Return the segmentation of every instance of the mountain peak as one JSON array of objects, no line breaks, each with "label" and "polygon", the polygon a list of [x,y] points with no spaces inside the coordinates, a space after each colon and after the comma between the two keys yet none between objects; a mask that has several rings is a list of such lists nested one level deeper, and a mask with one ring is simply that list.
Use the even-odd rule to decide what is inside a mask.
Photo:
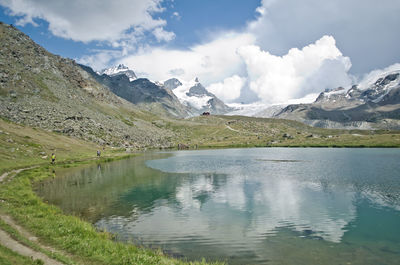
[{"label": "mountain peak", "polygon": [[178,87],[182,85],[182,83],[176,78],[173,78],[166,80],[163,85],[165,86],[163,87],[169,88],[167,89],[173,90]]},{"label": "mountain peak", "polygon": [[137,79],[137,77],[134,72],[134,71],[130,69],[126,66],[123,64],[119,64],[119,65],[111,67],[111,68],[104,69],[101,71],[96,73],[100,75],[101,75],[105,74],[109,76],[124,75],[126,75],[129,79],[129,81],[133,81]]}]

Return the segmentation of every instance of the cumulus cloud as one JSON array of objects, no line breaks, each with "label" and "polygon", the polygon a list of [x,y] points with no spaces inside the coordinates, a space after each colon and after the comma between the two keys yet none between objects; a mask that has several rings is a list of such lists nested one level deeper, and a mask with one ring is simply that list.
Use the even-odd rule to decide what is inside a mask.
[{"label": "cumulus cloud", "polygon": [[[325,88],[350,85],[352,81],[347,73],[351,66],[350,58],[343,56],[339,49],[336,47],[335,40],[332,36],[324,36],[313,44],[308,45],[300,50],[296,48],[291,48],[285,56],[279,56],[273,55],[266,51],[261,50],[259,46],[253,45],[245,46],[238,49],[238,53],[242,57],[246,64],[247,71],[250,89],[256,93],[263,102],[270,103],[286,102],[291,99],[304,97],[305,95],[322,91]],[[336,74],[332,77],[333,72]]]},{"label": "cumulus cloud", "polygon": [[245,78],[239,77],[238,75],[234,75],[232,76],[224,79],[222,82],[214,83],[207,87],[207,90],[214,94],[221,99],[226,102],[230,102],[236,99],[240,96],[243,85],[244,86],[245,82]]},{"label": "cumulus cloud", "polygon": [[160,5],[163,0],[121,0],[117,1],[97,0],[87,0],[83,1],[75,0],[60,0],[54,1],[32,0],[0,0],[0,4],[10,9],[11,15],[20,16],[16,24],[23,25],[30,23],[36,26],[35,19],[43,19],[49,23],[49,30],[56,36],[77,41],[87,42],[92,41],[108,41],[113,42],[122,40],[133,39],[147,31],[152,31],[158,40],[171,40],[174,33],[165,31],[162,27],[166,24],[165,20],[152,18],[154,13],[162,12],[163,8]]},{"label": "cumulus cloud", "polygon": [[400,25],[400,0],[386,0],[381,3],[371,0],[340,0],[330,1],[308,0],[264,0],[258,9],[259,17],[249,23],[247,31],[257,36],[257,45],[273,54],[284,55],[291,47],[302,47],[326,34],[334,36],[342,52],[351,57],[353,63],[352,72],[358,74],[366,72],[376,68],[381,68],[400,61],[400,53],[397,47],[400,40],[400,34],[396,34],[398,25]]},{"label": "cumulus cloud", "polygon": [[[146,73],[144,77],[148,77],[154,80],[165,80],[174,77],[187,81],[198,77],[203,85],[207,86],[213,83],[220,82],[226,78],[244,72],[244,66],[243,61],[237,53],[237,48],[254,43],[254,36],[244,33],[226,32],[218,38],[206,43],[193,46],[186,50],[172,49],[150,47],[145,48],[133,55],[122,58],[118,61],[124,64],[139,72]],[[177,75],[171,77],[171,72]]]},{"label": "cumulus cloud", "polygon": [[162,41],[170,41],[175,38],[175,34],[172,32],[165,31],[162,27],[158,27],[153,30],[153,34],[157,40],[157,41],[161,42]]}]

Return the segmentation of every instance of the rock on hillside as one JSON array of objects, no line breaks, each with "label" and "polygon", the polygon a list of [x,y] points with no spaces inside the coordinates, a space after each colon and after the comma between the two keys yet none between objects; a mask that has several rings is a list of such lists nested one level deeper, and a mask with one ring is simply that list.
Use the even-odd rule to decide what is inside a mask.
[{"label": "rock on hillside", "polygon": [[170,146],[167,138],[171,136],[171,132],[154,126],[151,122],[153,115],[140,110],[130,103],[118,97],[109,91],[109,89],[100,84],[72,60],[53,55],[32,41],[29,37],[10,25],[0,23],[0,38],[1,42],[0,53],[0,117],[17,123],[45,129],[81,138],[103,144],[118,146],[133,146],[137,147],[154,146]]},{"label": "rock on hillside", "polygon": [[343,88],[337,88],[332,90],[328,90],[320,94],[314,103],[308,104],[289,105],[274,117],[298,120],[314,126],[332,128],[354,128],[371,129],[375,128],[392,129],[400,129],[400,71],[390,72],[383,74],[372,82],[360,85],[356,85],[347,90]]}]

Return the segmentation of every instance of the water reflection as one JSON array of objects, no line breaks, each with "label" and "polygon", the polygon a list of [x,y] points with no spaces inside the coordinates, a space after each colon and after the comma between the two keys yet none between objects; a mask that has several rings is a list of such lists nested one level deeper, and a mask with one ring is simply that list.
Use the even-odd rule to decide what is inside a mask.
[{"label": "water reflection", "polygon": [[[171,155],[152,154],[139,158],[85,167],[58,173],[62,176],[38,186],[38,192],[52,203],[59,205],[66,211],[87,218],[100,228],[117,234],[119,239],[149,246],[161,247],[169,253],[185,256],[194,259],[206,256],[214,260],[223,258],[234,264],[302,263],[337,264],[356,258],[362,264],[390,263],[400,258],[399,204],[400,180],[398,175],[400,155],[399,150],[370,149],[241,149],[237,150],[227,150],[176,152]],[[312,257],[304,254],[314,252]]]}]

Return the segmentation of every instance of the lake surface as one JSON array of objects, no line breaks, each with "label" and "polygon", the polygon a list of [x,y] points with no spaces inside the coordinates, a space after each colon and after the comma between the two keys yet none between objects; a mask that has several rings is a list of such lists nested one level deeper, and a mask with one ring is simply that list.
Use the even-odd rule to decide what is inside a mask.
[{"label": "lake surface", "polygon": [[57,177],[38,184],[36,188],[38,194],[50,203],[57,205],[67,213],[83,217],[100,229],[116,233],[119,240],[154,248],[160,248],[170,255],[195,260],[204,257],[208,260],[221,260],[233,264],[400,264],[400,149],[270,148],[190,151],[145,154],[141,157],[65,170],[56,173]]}]

